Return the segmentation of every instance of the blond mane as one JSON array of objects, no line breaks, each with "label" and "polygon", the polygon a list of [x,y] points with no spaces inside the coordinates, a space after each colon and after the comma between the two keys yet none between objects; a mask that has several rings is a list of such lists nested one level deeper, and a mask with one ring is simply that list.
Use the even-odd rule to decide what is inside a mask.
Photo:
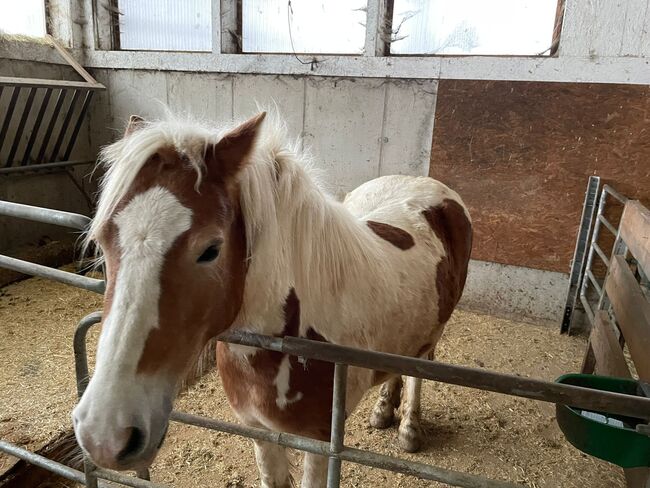
[{"label": "blond mane", "polygon": [[[351,274],[362,268],[366,270],[380,251],[375,239],[368,238],[368,232],[359,232],[358,222],[340,203],[335,201],[324,188],[309,156],[300,150],[298,141],[290,142],[286,135],[286,125],[277,112],[272,111],[263,123],[248,164],[239,176],[240,188],[240,202],[244,220],[248,255],[252,259],[259,258],[257,268],[271,286],[285,286],[287,278],[290,286],[301,285],[315,295],[336,289]],[[187,163],[197,172],[196,189],[198,190],[205,168],[204,158],[206,147],[219,141],[230,127],[215,127],[169,116],[166,120],[145,123],[141,128],[103,149],[99,161],[106,170],[100,185],[101,193],[96,213],[86,238],[86,245],[94,239],[98,231],[111,217],[120,201],[124,198],[139,172],[151,155],[163,147],[174,147],[179,153],[187,156]],[[276,284],[273,278],[281,269],[292,276],[277,277]]]}]

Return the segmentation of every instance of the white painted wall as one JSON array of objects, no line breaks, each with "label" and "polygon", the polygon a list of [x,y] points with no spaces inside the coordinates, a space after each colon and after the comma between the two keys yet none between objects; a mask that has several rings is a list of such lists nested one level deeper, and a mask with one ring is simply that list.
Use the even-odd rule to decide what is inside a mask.
[{"label": "white painted wall", "polygon": [[349,79],[266,75],[229,75],[101,69],[93,72],[94,76],[107,87],[107,95],[93,107],[90,115],[93,144],[99,146],[119,136],[129,115],[136,114],[151,118],[163,117],[165,104],[176,111],[186,111],[197,117],[219,124],[229,124],[249,117],[258,111],[256,103],[267,107],[275,102],[288,123],[290,136],[299,138],[324,172],[325,180],[339,196],[369,179],[386,174],[428,175],[437,85],[436,81],[412,80]]},{"label": "white painted wall", "polygon": [[567,0],[565,16],[559,50],[561,57],[574,57],[578,56],[599,57],[637,57],[646,58],[650,57],[650,2],[646,0]]}]

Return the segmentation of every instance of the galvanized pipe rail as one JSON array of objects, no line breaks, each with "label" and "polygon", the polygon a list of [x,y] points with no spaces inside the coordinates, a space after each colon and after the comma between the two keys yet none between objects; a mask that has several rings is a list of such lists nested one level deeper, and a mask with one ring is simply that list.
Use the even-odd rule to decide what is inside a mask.
[{"label": "galvanized pipe rail", "polygon": [[[219,335],[218,340],[230,343],[251,346],[301,357],[335,363],[331,437],[330,443],[295,435],[259,429],[180,412],[172,412],[171,420],[175,421],[273,443],[329,457],[327,487],[336,488],[340,483],[340,462],[345,461],[407,474],[456,486],[476,488],[502,488],[520,486],[507,482],[491,480],[478,476],[405,460],[369,451],[350,448],[344,445],[345,396],[348,365],[417,377],[508,394],[538,400],[650,419],[650,399],[527,378],[460,366],[372,351],[362,350],[294,337],[279,338],[240,332]],[[96,312],[87,316],[79,323],[74,338],[75,364],[79,397],[83,394],[89,380],[86,350],[86,335],[91,326],[101,321],[101,313]]]},{"label": "galvanized pipe rail", "polygon": [[[605,216],[606,205],[608,196],[612,197],[620,203],[624,205],[628,199],[624,196],[608,185],[604,185],[601,192],[593,226],[593,230],[586,262],[584,269],[584,277],[581,284],[580,295],[580,300],[590,324],[593,325],[595,320],[596,311],[606,309],[606,297],[602,285],[594,275],[592,270],[593,260],[594,256],[598,256],[603,262],[607,271],[609,268],[610,261],[598,244],[598,240],[600,235],[601,223],[616,239],[612,251],[612,255],[622,253],[622,245],[618,230]],[[590,282],[598,297],[596,303],[591,304],[588,294],[589,286]]]},{"label": "galvanized pipe rail", "polygon": [[[88,228],[91,218],[73,213],[3,201],[0,201],[0,216],[5,216],[71,228],[83,232]],[[103,293],[105,289],[104,281],[72,273],[14,258],[0,254],[0,267],[9,269],[32,276],[37,276],[88,290],[97,293]]]}]

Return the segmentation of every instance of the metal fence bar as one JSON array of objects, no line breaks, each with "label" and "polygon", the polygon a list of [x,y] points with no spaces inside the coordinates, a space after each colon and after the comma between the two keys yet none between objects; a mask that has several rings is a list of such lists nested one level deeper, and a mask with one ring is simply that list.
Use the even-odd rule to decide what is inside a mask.
[{"label": "metal fence bar", "polygon": [[62,159],[67,160],[70,156],[75,144],[82,124],[86,113],[93,96],[94,92],[90,91],[87,91],[76,121],[65,151]]},{"label": "metal fence bar", "polygon": [[18,259],[3,255],[0,255],[0,267],[8,269],[28,275],[41,277],[91,291],[100,294],[104,293],[105,289],[105,281],[83,276],[42,265],[37,264]]},{"label": "metal fence bar", "polygon": [[339,454],[344,450],[344,443],[346,412],[346,395],[347,373],[347,364],[336,363],[334,369],[331,428],[331,436],[329,446],[330,456],[328,462],[327,488],[337,488],[340,486],[341,469],[341,461]]},{"label": "metal fence bar", "polygon": [[600,184],[600,178],[597,176],[590,176],[589,178],[583,206],[579,230],[573,257],[569,280],[569,284],[562,322],[560,332],[565,333],[570,332],[581,286],[589,242],[589,238],[592,228],[598,195],[598,191]]},{"label": "metal fence bar", "polygon": [[[365,451],[344,447],[342,434],[337,427],[345,420],[345,407],[340,403],[345,397],[345,379],[348,369],[343,365],[351,365],[494,391],[540,400],[643,418],[650,417],[650,399],[519,377],[459,366],[371,351],[362,350],[320,342],[290,337],[279,338],[239,332],[221,335],[218,339],[233,343],[251,346],[307,358],[327,361],[336,363],[333,402],[333,420],[332,437],[329,443],[290,434],[249,427],[179,412],[172,412],[170,420],[269,442],[343,460],[408,474],[457,486],[476,488],[501,488],[519,486],[511,483],[496,481],[465,473],[461,473]],[[75,365],[79,396],[83,394],[88,382],[88,370],[85,341],[88,329],[101,320],[101,313],[97,312],[87,316],[79,323],[74,336]],[[336,486],[336,465],[333,472],[328,472],[328,486]]]},{"label": "metal fence bar", "polygon": [[597,390],[485,370],[380,352],[359,349],[293,337],[278,338],[240,332],[234,332],[217,337],[222,341],[266,349],[305,358],[338,363],[344,363],[348,365],[447,383],[553,403],[567,405],[585,409],[643,418],[650,416],[650,399],[635,396]]},{"label": "metal fence bar", "polygon": [[[51,460],[45,457],[24,449],[2,440],[0,440],[0,451],[26,461],[34,465],[45,469],[65,478],[82,484],[86,484],[86,477],[84,473],[60,463]],[[118,472],[96,468],[95,473],[96,477],[105,480],[119,483],[123,485],[135,488],[169,488],[165,485],[154,483],[118,473]],[[103,486],[108,486],[104,483]]]},{"label": "metal fence bar", "polygon": [[602,215],[598,215],[598,219],[614,236],[617,235],[617,229]]},{"label": "metal fence bar", "polygon": [[23,132],[36,94],[37,88],[31,87],[29,92],[18,126],[15,133],[13,143],[9,152],[5,166],[8,167],[12,165],[12,163],[21,141]]},{"label": "metal fence bar", "polygon": [[594,249],[598,255],[607,267],[609,267],[610,261],[608,257],[607,257],[602,249],[598,244],[594,244]]},{"label": "metal fence bar", "polygon": [[[344,447],[342,451],[336,455],[342,460],[377,468],[406,474],[419,477],[423,479],[469,488],[522,488],[521,485],[508,482],[492,480],[476,475],[454,471],[417,462],[403,460],[374,452]],[[208,429],[268,442],[311,453],[324,456],[332,455],[329,448],[330,443],[288,433],[279,432],[237,424],[182,412],[174,411],[171,416],[171,420],[182,423]]]},{"label": "metal fence bar", "polygon": [[[600,196],[593,230],[586,262],[584,269],[584,272],[587,276],[591,271],[594,253],[594,244],[597,244],[600,231],[600,218],[603,214],[606,201],[607,185],[605,185],[602,190]],[[587,297],[587,289],[589,284],[589,280],[583,279],[580,294],[581,303],[582,303],[589,321],[593,326],[594,318],[594,311],[592,306]]]},{"label": "metal fence bar", "polygon": [[590,323],[593,324],[595,319],[595,315],[588,300],[584,294],[580,294],[580,300]]},{"label": "metal fence bar", "polygon": [[608,194],[612,196],[620,202],[620,203],[625,204],[628,200],[628,198],[619,192],[609,185],[605,184],[603,188],[603,191]]},{"label": "metal fence bar", "polygon": [[85,483],[85,477],[84,473],[24,449],[2,440],[0,440],[0,451],[26,461],[34,465],[48,470],[67,479],[83,484]]},{"label": "metal fence bar", "polygon": [[37,115],[27,144],[21,162],[22,166],[26,165],[29,161],[30,156],[44,117],[52,94],[52,88],[46,88],[39,110]]},{"label": "metal fence bar", "polygon": [[0,200],[0,216],[5,216],[61,226],[76,229],[82,231],[86,230],[92,220],[89,217],[78,214],[17,203],[4,201]]},{"label": "metal fence bar", "polygon": [[601,286],[591,270],[587,270],[586,274],[589,279],[596,290],[599,296],[603,295],[602,294],[602,286]]},{"label": "metal fence bar", "polygon": [[77,103],[81,95],[81,90],[75,90],[74,93],[64,117],[64,119],[60,128],[59,133],[54,146],[50,159],[54,161],[59,160],[59,151],[67,133],[68,128],[72,119],[73,114]]},{"label": "metal fence bar", "polygon": [[58,97],[53,110],[50,117],[43,140],[41,141],[41,145],[36,161],[38,163],[42,163],[55,125],[57,120],[67,93],[67,91],[62,88],[59,93]]},{"label": "metal fence bar", "polygon": [[16,86],[13,89],[12,93],[7,109],[3,123],[0,129],[0,153],[3,147],[6,136],[13,114],[20,92],[20,87]]}]

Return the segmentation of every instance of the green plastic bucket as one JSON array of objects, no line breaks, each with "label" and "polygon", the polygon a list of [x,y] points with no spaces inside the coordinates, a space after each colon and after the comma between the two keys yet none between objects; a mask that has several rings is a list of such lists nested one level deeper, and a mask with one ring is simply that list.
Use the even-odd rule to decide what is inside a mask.
[{"label": "green plastic bucket", "polygon": [[[624,468],[646,467],[650,465],[650,437],[635,430],[637,424],[646,424],[647,420],[600,412],[594,412],[558,404],[556,408],[557,421],[567,440],[578,449],[593,456],[610,462]],[[584,374],[567,374],[558,378],[555,382],[600,390],[640,396],[645,396],[638,381],[627,379]]]}]

